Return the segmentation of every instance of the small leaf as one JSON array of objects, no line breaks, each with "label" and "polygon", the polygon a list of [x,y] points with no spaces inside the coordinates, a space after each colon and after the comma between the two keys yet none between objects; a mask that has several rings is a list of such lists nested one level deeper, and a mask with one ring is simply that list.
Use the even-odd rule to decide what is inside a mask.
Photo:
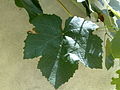
[{"label": "small leaf", "polygon": [[31,19],[40,14],[44,12],[43,11],[40,6],[38,0],[15,0],[15,4],[19,7],[25,8],[29,15],[30,19],[31,22]]},{"label": "small leaf", "polygon": [[[69,50],[70,55],[77,55],[75,56],[80,58],[78,59],[85,65],[90,67],[91,68],[102,68],[102,44],[101,46],[102,41],[97,35],[93,35],[92,32],[99,27],[94,23],[93,23],[90,21],[86,21],[82,18],[78,17],[72,17],[74,18],[69,18],[66,22],[65,30],[64,31],[66,36],[70,36],[66,38],[68,38],[73,44],[69,44],[76,47],[72,48],[69,48],[72,50]],[[70,37],[72,38],[69,38]]]},{"label": "small leaf", "polygon": [[116,85],[116,90],[120,90],[120,70],[119,70],[115,73],[119,74],[119,78],[112,78],[112,80],[111,84]]},{"label": "small leaf", "polygon": [[111,49],[112,47],[112,53],[115,58],[120,58],[120,31],[117,31],[116,36],[115,34],[114,38],[111,43],[112,43]]},{"label": "small leaf", "polygon": [[107,39],[106,44],[105,50],[106,49],[105,64],[106,68],[109,69],[114,66],[114,56],[113,58],[111,47],[111,43],[109,39]]}]

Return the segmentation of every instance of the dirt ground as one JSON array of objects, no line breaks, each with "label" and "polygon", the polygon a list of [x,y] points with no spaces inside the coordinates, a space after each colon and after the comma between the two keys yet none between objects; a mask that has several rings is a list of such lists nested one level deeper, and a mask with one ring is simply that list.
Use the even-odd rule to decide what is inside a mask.
[{"label": "dirt ground", "polygon": [[[26,34],[27,31],[32,29],[33,26],[28,23],[29,19],[27,14],[24,9],[21,9],[15,6],[14,1],[15,0],[0,0],[0,90],[54,90],[53,86],[43,77],[41,72],[38,70],[37,69],[37,63],[39,59],[37,58],[36,58],[32,60],[23,60],[23,53],[24,41],[26,37],[27,33]],[[69,80],[70,81],[61,86],[58,90],[114,90],[114,85],[113,87],[110,83],[111,81],[111,77],[116,76],[115,73],[114,75],[116,69],[118,69],[118,68],[115,64],[114,68],[113,68],[108,71],[105,69],[99,70],[91,69],[87,68],[80,64],[79,67],[79,68],[74,75],[74,77]],[[44,9],[45,13],[54,13],[62,17],[63,21],[67,18],[68,18],[68,15],[64,10],[56,1],[57,0],[39,0],[41,3],[41,5]],[[73,8],[74,6],[75,5],[71,5],[67,0],[63,0],[66,5],[66,7],[68,7],[74,15],[78,15],[79,13],[78,9]]]}]

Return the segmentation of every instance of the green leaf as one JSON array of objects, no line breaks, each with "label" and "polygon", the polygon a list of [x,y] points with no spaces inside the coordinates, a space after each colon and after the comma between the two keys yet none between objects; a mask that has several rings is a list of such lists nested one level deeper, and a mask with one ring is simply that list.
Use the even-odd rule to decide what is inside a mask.
[{"label": "green leaf", "polygon": [[78,67],[78,64],[73,64],[69,61],[66,60],[62,54],[62,53],[66,52],[65,51],[62,46],[63,46],[63,38],[62,31],[61,27],[62,23],[60,18],[54,15],[47,15],[43,14],[38,16],[34,19],[31,21],[35,27],[36,34],[30,34],[29,32],[27,39],[25,40],[24,57],[25,58],[27,59],[37,57],[42,55],[42,57],[38,64],[38,70],[39,68],[42,72],[43,76],[45,76],[55,88],[58,88],[59,86],[67,81],[68,81],[69,78],[72,77],[75,71]]},{"label": "green leaf", "polygon": [[114,56],[113,58],[111,47],[111,43],[109,39],[107,39],[106,44],[105,50],[106,49],[105,64],[106,68],[109,69],[114,66]]},{"label": "green leaf", "polygon": [[[48,48],[50,49],[46,51],[45,55],[43,55],[43,56],[39,62],[38,65],[38,70],[39,68],[42,72],[43,76],[44,76],[49,80],[52,85],[54,85],[55,88],[57,88],[63,84],[63,83],[67,82],[70,78],[71,77],[72,77],[75,72],[76,69],[78,69],[78,65],[79,64],[75,63],[74,64],[67,60],[66,57],[65,57],[61,55],[58,54],[61,52],[57,51],[56,51],[52,48]],[[61,49],[61,50],[64,56],[65,49]]]},{"label": "green leaf", "polygon": [[22,2],[20,1],[22,0],[15,0],[16,7],[17,6],[22,8],[23,6]]},{"label": "green leaf", "polygon": [[120,31],[117,31],[116,36],[115,34],[114,38],[111,43],[112,43],[111,49],[112,47],[112,53],[115,58],[120,58]]},{"label": "green leaf", "polygon": [[65,38],[61,43],[59,47],[58,46],[58,50],[56,50],[54,46],[53,48],[51,47],[48,46],[53,46],[51,45],[47,46],[49,47],[47,49],[49,50],[45,50],[45,52],[42,57],[38,64],[38,69],[40,69],[43,75],[44,76],[48,79],[51,84],[54,85],[54,86],[56,89],[64,83],[68,81],[70,78],[71,77],[72,77],[75,72],[76,69],[78,69],[78,63],[71,63],[68,59],[67,61],[67,57],[65,55],[67,50],[68,49],[64,47],[64,42]]},{"label": "green leaf", "polygon": [[42,55],[42,53],[46,50],[50,43],[54,45],[50,47],[53,48],[51,47],[56,47],[56,50],[59,46],[62,38],[62,33],[61,26],[62,20],[58,17],[55,15],[48,15],[42,14],[44,15],[40,15],[35,18],[30,22],[35,26],[35,30],[36,34],[34,34],[28,33],[27,39],[25,41],[24,53],[24,57],[25,59],[34,58]]},{"label": "green leaf", "polygon": [[64,31],[65,35],[71,37],[71,39],[69,38],[71,41],[71,42],[75,42],[74,45],[76,45],[76,46],[73,51],[69,51],[69,53],[71,52],[70,56],[71,55],[76,54],[76,58],[77,56],[81,62],[85,65],[91,68],[102,68],[102,44],[101,46],[102,40],[96,35],[92,35],[94,34],[92,32],[99,27],[94,23],[93,23],[90,21],[86,21],[82,18],[78,17],[72,17],[74,18],[69,18],[66,22],[65,28]]},{"label": "green leaf", "polygon": [[[24,54],[24,58],[28,59],[30,58],[34,58],[40,56],[42,56],[38,64],[38,70],[39,68],[42,72],[43,76],[45,76],[55,88],[57,88],[64,83],[68,81],[70,77],[72,77],[76,69],[78,69],[78,61],[80,61],[86,65],[92,68],[102,68],[102,55],[101,57],[102,51],[102,44],[101,46],[102,40],[97,36],[92,34],[92,31],[99,27],[98,26],[90,21],[85,21],[84,24],[86,25],[84,25],[81,23],[85,20],[83,18],[77,17],[70,18],[66,21],[66,25],[65,30],[62,30],[61,25],[62,25],[62,21],[61,20],[58,16],[54,15],[50,15],[42,14],[33,19],[31,22],[35,27],[35,34],[31,33],[28,33],[28,36],[26,40],[25,41]],[[81,32],[79,34],[79,32],[81,28]],[[72,26],[74,27],[70,28],[72,24]],[[95,42],[97,41],[98,43]]]},{"label": "green leaf", "polygon": [[15,4],[19,7],[25,8],[29,15],[30,19],[31,22],[31,19],[37,16],[38,15],[43,13],[43,11],[40,6],[38,0],[15,0]]},{"label": "green leaf", "polygon": [[116,90],[120,90],[120,70],[119,70],[115,73],[119,74],[119,78],[112,78],[112,80],[111,84],[116,85]]}]

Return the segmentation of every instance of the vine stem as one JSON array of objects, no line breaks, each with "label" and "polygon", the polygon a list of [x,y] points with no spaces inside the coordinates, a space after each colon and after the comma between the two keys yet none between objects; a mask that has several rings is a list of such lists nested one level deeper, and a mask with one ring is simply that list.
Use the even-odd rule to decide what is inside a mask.
[{"label": "vine stem", "polygon": [[56,0],[62,7],[66,12],[69,16],[73,16],[70,12],[64,5],[60,0]]}]

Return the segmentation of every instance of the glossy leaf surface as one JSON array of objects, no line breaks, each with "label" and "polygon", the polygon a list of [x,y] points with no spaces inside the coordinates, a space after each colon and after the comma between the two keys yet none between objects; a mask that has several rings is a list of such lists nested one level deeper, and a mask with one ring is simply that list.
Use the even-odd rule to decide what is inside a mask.
[{"label": "glossy leaf surface", "polygon": [[74,18],[69,18],[66,22],[66,26],[64,31],[66,36],[67,36],[71,37],[71,42],[74,42],[74,45],[77,45],[74,47],[76,47],[74,51],[69,51],[73,53],[71,54],[76,54],[80,61],[85,65],[91,68],[102,68],[102,44],[101,46],[102,41],[98,36],[93,34],[92,32],[99,27],[94,23],[90,22],[92,21],[87,21],[82,18],[78,17],[72,17]]}]

